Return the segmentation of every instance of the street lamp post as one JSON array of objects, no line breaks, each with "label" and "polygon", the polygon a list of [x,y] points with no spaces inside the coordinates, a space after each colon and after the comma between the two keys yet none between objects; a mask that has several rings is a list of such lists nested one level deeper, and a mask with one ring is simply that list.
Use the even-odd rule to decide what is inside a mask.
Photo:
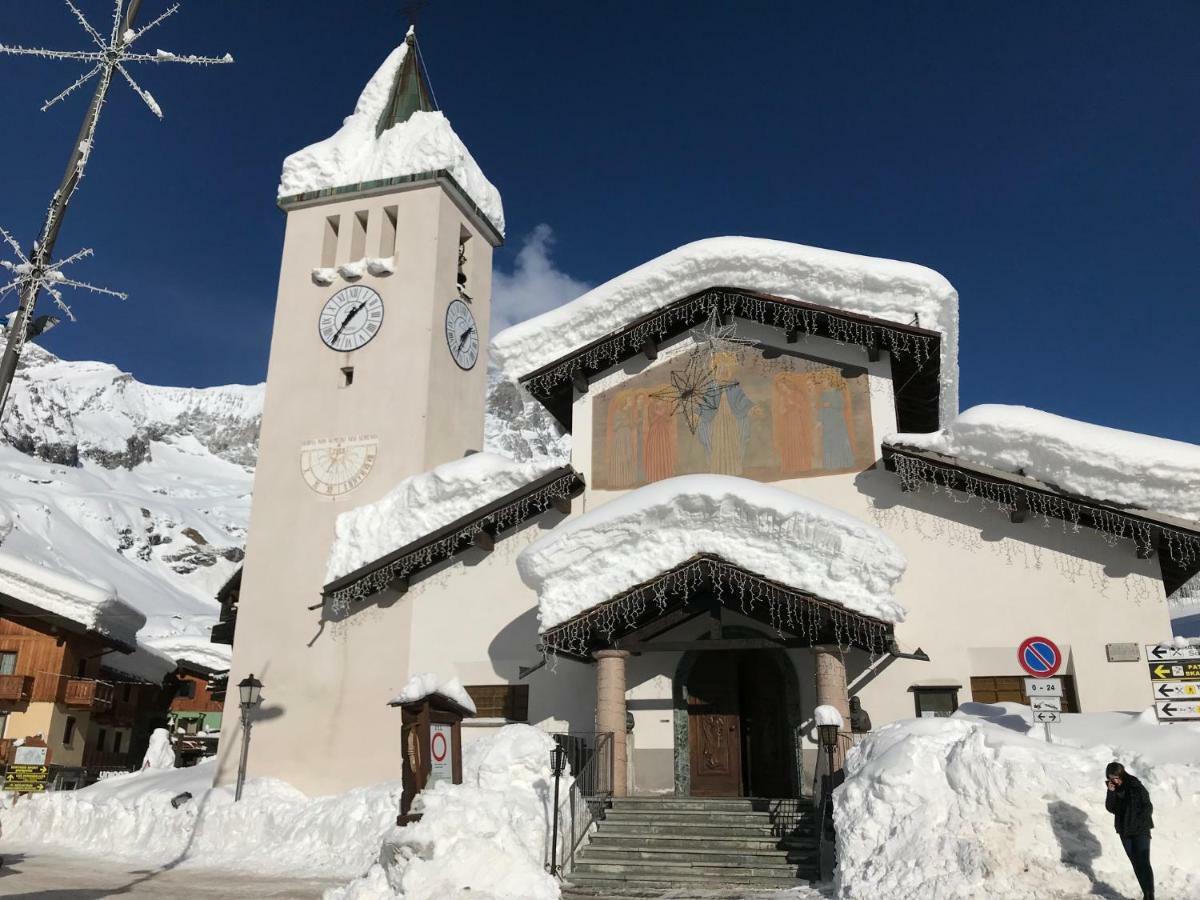
[{"label": "street lamp post", "polygon": [[242,731],[242,745],[235,794],[235,802],[241,799],[246,772],[251,728],[251,713],[253,709],[260,701],[263,684],[251,673],[238,684],[240,700]]}]

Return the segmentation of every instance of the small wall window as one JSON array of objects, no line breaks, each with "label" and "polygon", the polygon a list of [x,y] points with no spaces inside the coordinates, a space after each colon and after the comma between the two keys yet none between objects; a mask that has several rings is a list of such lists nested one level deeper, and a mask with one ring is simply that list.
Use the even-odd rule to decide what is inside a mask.
[{"label": "small wall window", "polygon": [[[1024,690],[1024,676],[977,676],[970,679],[972,699],[976,702],[987,703],[1011,702],[1029,705],[1029,699]],[[1076,713],[1080,711],[1074,678],[1072,675],[1059,675],[1063,686],[1062,711],[1068,713]]]},{"label": "small wall window", "polygon": [[354,367],[342,367],[340,371],[342,376],[342,387],[348,387],[352,386],[354,379]]},{"label": "small wall window", "polygon": [[66,717],[63,735],[63,744],[68,747],[72,746],[76,731],[76,719],[72,716]]},{"label": "small wall window", "polygon": [[178,686],[176,693],[176,699],[193,699],[196,694],[196,682],[189,680],[184,680]]},{"label": "small wall window", "polygon": [[350,261],[358,261],[366,256],[366,242],[368,222],[368,211],[357,211],[354,216],[352,224],[353,229],[351,237]]},{"label": "small wall window", "polygon": [[126,683],[123,687],[123,694],[122,698],[123,702],[129,702],[131,698],[132,694],[132,684]]},{"label": "small wall window", "polygon": [[10,675],[15,673],[17,656],[16,652],[8,651],[2,651],[0,654],[0,675]]},{"label": "small wall window", "polygon": [[113,753],[119,753],[123,751],[121,745],[123,736],[121,732],[115,732],[113,736]]},{"label": "small wall window", "polygon": [[104,752],[107,741],[107,731],[104,729],[99,729],[96,742],[96,750],[101,753]]},{"label": "small wall window", "polygon": [[516,722],[528,722],[529,685],[476,685],[465,687],[476,706],[476,716],[483,718],[498,718]]},{"label": "small wall window", "polygon": [[378,256],[382,258],[390,258],[395,256],[397,229],[398,207],[394,206],[384,207]]},{"label": "small wall window", "polygon": [[958,692],[961,686],[914,686],[909,689],[914,695],[915,714],[918,718],[949,717],[958,709]]},{"label": "small wall window", "polygon": [[87,673],[87,659],[80,659],[77,663],[77,677],[85,677]]},{"label": "small wall window", "polygon": [[335,265],[337,256],[340,222],[340,216],[329,216],[325,221],[321,263],[322,267],[329,268]]}]

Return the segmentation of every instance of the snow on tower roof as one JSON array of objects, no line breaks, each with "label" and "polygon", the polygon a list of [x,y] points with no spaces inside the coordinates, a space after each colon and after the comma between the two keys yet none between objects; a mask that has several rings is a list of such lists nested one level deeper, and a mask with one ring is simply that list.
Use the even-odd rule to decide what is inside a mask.
[{"label": "snow on tower roof", "polygon": [[[415,41],[402,44],[392,51],[366,85],[353,112],[333,136],[295,152],[285,159],[277,195],[281,200],[298,195],[392,179],[447,171],[501,236],[506,228],[500,192],[489,182],[442,112],[425,108]],[[400,76],[411,51],[415,57],[409,63],[418,76],[408,90]]]},{"label": "snow on tower roof", "polygon": [[617,498],[561,526],[525,549],[516,560],[523,581],[538,592],[540,633],[554,627],[698,555],[711,554],[757,574],[887,622],[901,622],[906,612],[891,594],[908,563],[901,551],[882,531],[832,507],[778,488],[741,478],[715,475],[690,475],[660,481]]},{"label": "snow on tower roof", "polygon": [[380,500],[348,511],[338,516],[325,581],[331,582],[494,501],[522,488],[559,467],[558,463],[547,458],[520,464],[494,453],[476,453],[403,480]]},{"label": "snow on tower roof", "polygon": [[130,605],[119,599],[112,585],[85,582],[64,573],[5,552],[0,552],[0,592],[20,604],[43,611],[51,622],[56,618],[107,638],[118,648],[132,650],[136,645],[136,633],[146,622],[145,616]]},{"label": "snow on tower roof", "polygon": [[774,240],[744,237],[716,237],[687,244],[641,265],[597,287],[569,303],[498,333],[491,343],[492,360],[515,377],[545,366],[685,296],[716,286],[747,289],[904,324],[919,318],[920,327],[941,332],[941,407],[943,420],[957,413],[958,296],[952,285],[939,273],[916,264],[868,257]]},{"label": "snow on tower roof", "polygon": [[929,434],[892,434],[884,442],[939,453],[976,464],[1036,479],[1064,491],[1113,505],[1138,508],[1200,523],[1200,446],[1086,423],[1023,406],[984,404],[967,409],[940,431]]}]

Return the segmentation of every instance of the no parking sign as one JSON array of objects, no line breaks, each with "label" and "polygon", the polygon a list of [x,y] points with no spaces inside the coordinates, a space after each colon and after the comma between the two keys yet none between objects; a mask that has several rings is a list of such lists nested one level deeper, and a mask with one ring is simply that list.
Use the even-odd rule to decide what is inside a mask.
[{"label": "no parking sign", "polygon": [[451,725],[435,723],[430,725],[430,771],[428,785],[441,780],[453,781],[453,769],[451,755]]},{"label": "no parking sign", "polygon": [[1032,636],[1022,642],[1018,650],[1018,660],[1023,669],[1030,675],[1036,678],[1050,678],[1057,673],[1062,663],[1062,653],[1056,644],[1047,638],[1039,636]]}]

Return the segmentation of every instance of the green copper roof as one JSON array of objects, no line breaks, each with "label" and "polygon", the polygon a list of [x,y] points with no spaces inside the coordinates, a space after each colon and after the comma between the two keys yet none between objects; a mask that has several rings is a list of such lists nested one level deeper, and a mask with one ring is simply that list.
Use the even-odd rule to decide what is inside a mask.
[{"label": "green copper roof", "polygon": [[376,133],[377,137],[392,126],[407,121],[415,110],[431,111],[435,108],[432,100],[432,96],[420,60],[420,54],[416,42],[415,35],[411,33],[406,37],[407,52],[394,80],[388,102],[377,124]]}]

